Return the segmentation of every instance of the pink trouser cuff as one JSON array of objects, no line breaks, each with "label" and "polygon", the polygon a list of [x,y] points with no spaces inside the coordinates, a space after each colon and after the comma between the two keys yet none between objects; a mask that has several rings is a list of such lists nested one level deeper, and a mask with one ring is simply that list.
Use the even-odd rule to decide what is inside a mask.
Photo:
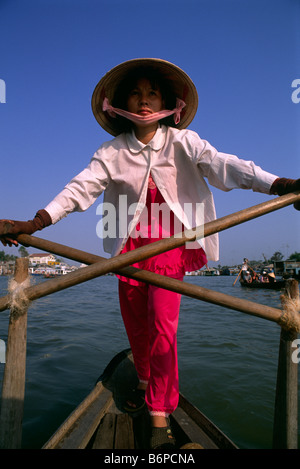
[{"label": "pink trouser cuff", "polygon": [[147,385],[148,384],[148,380],[139,379],[139,383],[146,384]]},{"label": "pink trouser cuff", "polygon": [[150,416],[160,416],[165,417],[167,418],[170,414],[165,412],[153,411],[149,411]]}]

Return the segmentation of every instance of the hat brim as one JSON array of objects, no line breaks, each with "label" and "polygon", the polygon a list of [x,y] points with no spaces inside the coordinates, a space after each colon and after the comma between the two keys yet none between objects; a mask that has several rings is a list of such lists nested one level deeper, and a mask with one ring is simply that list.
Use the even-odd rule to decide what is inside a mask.
[{"label": "hat brim", "polygon": [[142,58],[138,59],[134,59],[121,63],[106,73],[96,86],[92,96],[92,110],[95,117],[100,126],[114,137],[120,133],[114,118],[110,117],[107,112],[102,111],[103,99],[107,97],[110,103],[112,102],[116,89],[129,72],[140,66],[149,66],[158,70],[164,78],[172,82],[176,97],[181,99],[187,104],[181,113],[181,119],[176,128],[182,129],[187,127],[192,121],[197,111],[198,103],[198,96],[196,88],[189,76],[181,69],[175,65],[165,60],[152,58]]}]

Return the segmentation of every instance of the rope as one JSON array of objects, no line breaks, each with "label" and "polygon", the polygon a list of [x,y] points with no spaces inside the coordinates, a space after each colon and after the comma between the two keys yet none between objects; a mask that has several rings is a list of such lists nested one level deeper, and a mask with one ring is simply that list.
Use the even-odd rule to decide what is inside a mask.
[{"label": "rope", "polygon": [[277,323],[283,328],[290,331],[300,332],[300,299],[298,298],[293,299],[286,296],[282,294],[281,300],[284,312]]},{"label": "rope", "polygon": [[18,315],[20,315],[26,311],[30,302],[24,291],[28,287],[30,286],[30,281],[29,277],[21,283],[16,282],[13,278],[9,280],[8,285],[8,290],[10,294],[9,307],[12,312],[18,312]]}]

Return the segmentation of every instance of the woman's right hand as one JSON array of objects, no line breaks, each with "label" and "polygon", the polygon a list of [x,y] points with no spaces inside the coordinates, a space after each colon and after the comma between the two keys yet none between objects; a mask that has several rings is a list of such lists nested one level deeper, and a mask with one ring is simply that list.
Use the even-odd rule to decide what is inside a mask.
[{"label": "woman's right hand", "polygon": [[30,222],[26,222],[11,220],[7,220],[3,219],[5,220],[0,220],[0,239],[1,243],[5,246],[9,245],[10,247],[13,245],[18,246],[18,241],[14,238],[18,235],[22,233],[31,234],[35,231],[32,226]]},{"label": "woman's right hand", "polygon": [[50,215],[44,209],[38,211],[34,219],[27,221],[6,220],[4,219],[0,220],[0,240],[4,246],[11,245],[18,246],[17,240],[15,239],[17,235],[22,234],[27,234],[31,235],[38,230],[41,230],[47,226],[51,225],[52,221]]}]

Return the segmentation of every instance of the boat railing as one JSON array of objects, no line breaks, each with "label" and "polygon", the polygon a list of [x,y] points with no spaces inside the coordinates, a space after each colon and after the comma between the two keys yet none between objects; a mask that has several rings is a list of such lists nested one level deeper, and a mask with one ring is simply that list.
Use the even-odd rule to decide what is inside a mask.
[{"label": "boat railing", "polygon": [[10,309],[5,368],[3,381],[0,420],[0,448],[16,449],[21,447],[23,413],[25,389],[26,347],[27,312],[31,301],[112,272],[158,286],[197,299],[276,322],[281,328],[278,364],[273,433],[273,448],[281,448],[296,449],[298,444],[298,372],[297,363],[292,358],[295,341],[300,330],[299,301],[299,291],[298,282],[294,280],[288,281],[286,294],[282,297],[282,310],[221,293],[174,279],[132,267],[134,263],[180,246],[211,235],[293,204],[300,200],[300,192],[294,192],[223,217],[216,220],[161,240],[109,259],[36,237],[24,234],[18,236],[17,241],[26,247],[31,246],[87,265],[85,267],[60,277],[51,279],[34,286],[28,285],[28,258],[16,259],[15,275],[10,284],[10,293],[0,299],[0,311]]}]

